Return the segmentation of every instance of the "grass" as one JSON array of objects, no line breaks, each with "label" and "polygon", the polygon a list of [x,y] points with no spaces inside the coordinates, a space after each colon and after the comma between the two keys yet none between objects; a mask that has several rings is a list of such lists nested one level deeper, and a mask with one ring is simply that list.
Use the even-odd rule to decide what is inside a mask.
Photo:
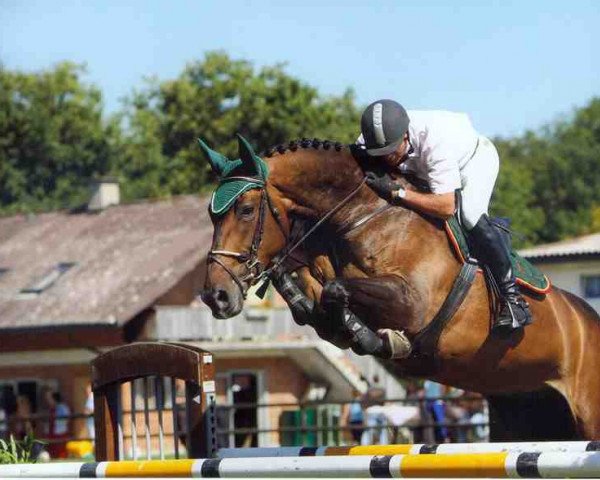
[{"label": "grass", "polygon": [[31,456],[36,445],[45,443],[35,439],[32,435],[28,435],[22,440],[18,441],[11,435],[9,440],[7,441],[0,439],[0,464],[32,463],[35,463],[36,459]]}]

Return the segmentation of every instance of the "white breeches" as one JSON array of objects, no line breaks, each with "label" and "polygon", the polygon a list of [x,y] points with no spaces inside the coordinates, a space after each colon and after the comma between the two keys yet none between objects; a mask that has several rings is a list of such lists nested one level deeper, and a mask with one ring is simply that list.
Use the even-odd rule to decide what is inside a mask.
[{"label": "white breeches", "polygon": [[478,145],[475,154],[461,170],[462,196],[462,222],[468,230],[472,229],[483,214],[487,214],[490,201],[499,170],[499,156],[495,147],[491,141],[484,136],[480,136]]}]

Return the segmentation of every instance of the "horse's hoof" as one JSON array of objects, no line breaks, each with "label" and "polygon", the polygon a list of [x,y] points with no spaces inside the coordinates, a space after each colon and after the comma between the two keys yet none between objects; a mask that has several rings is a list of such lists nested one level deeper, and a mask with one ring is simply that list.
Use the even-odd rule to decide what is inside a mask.
[{"label": "horse's hoof", "polygon": [[408,357],[412,350],[412,346],[409,340],[406,336],[403,331],[388,329],[378,329],[377,334],[389,347],[391,354],[388,358],[392,360],[397,359],[403,359]]}]

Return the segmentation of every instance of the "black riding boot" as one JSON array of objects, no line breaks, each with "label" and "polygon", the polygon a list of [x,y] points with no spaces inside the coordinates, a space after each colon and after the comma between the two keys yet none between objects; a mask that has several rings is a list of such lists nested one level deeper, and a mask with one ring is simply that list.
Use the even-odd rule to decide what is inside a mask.
[{"label": "black riding boot", "polygon": [[501,293],[502,301],[499,314],[493,326],[494,329],[510,330],[528,325],[532,322],[531,314],[527,303],[521,296],[512,268],[509,249],[497,228],[493,225],[488,216],[484,214],[469,233],[469,239],[474,251],[475,256],[488,267]]}]

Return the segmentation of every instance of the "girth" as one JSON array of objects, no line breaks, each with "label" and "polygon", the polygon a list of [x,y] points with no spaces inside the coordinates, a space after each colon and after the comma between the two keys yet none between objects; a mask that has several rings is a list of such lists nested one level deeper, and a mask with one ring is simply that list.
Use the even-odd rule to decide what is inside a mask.
[{"label": "girth", "polygon": [[475,279],[478,268],[478,265],[472,259],[463,263],[459,273],[455,280],[449,293],[436,314],[429,324],[416,334],[412,342],[412,352],[409,358],[411,360],[418,360],[427,371],[436,370],[438,361],[437,350],[439,339],[443,330],[449,321],[454,315],[465,299]]}]

